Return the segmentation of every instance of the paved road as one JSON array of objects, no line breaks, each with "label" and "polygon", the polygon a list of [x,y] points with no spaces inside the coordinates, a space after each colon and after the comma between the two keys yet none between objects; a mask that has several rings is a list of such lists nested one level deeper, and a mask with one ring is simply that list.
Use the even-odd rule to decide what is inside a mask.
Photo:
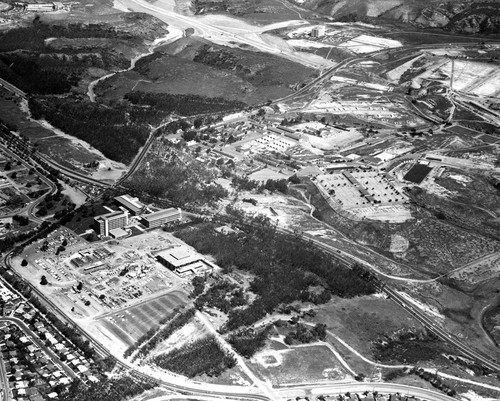
[{"label": "paved road", "polygon": [[406,395],[413,396],[429,401],[456,401],[456,399],[434,391],[406,385],[383,383],[367,383],[353,382],[351,383],[340,383],[332,385],[300,386],[292,386],[289,388],[280,390],[280,394],[284,397],[289,398],[294,398],[298,396],[306,396],[309,391],[315,396],[322,395],[334,395],[345,394],[346,392],[357,393],[362,393],[366,391],[376,391],[383,394],[393,394],[398,393]]},{"label": "paved road", "polygon": [[[34,213],[34,209],[42,202],[44,198],[50,194],[54,195],[57,191],[57,186],[50,180],[41,174],[37,172],[36,173],[45,184],[49,186],[49,190],[41,196],[35,200],[30,203],[26,210],[28,217],[33,221],[39,224],[41,224],[44,220],[38,217]],[[19,157],[13,152],[4,145],[0,144],[0,147],[4,153],[21,162],[28,169],[34,166],[29,165],[25,160]],[[4,215],[3,217],[9,217]],[[20,214],[19,212],[15,214]]]},{"label": "paved road", "polygon": [[146,2],[141,0],[130,0],[125,3],[127,7],[137,11],[148,12],[154,14],[162,15],[181,22],[182,24],[190,26],[197,30],[201,37],[205,37],[210,40],[213,37],[217,38],[221,36],[228,38],[233,41],[250,45],[259,50],[277,55],[313,68],[318,68],[323,66],[313,62],[306,58],[296,54],[294,51],[282,50],[275,46],[268,45],[262,41],[255,40],[241,34],[232,32],[216,26],[208,24],[197,18],[181,15],[163,8]]},{"label": "paved road", "polygon": [[1,358],[0,363],[0,373],[3,390],[2,391],[2,399],[5,401],[9,401],[13,398],[12,397],[11,391],[9,385],[9,381],[6,375],[5,365],[3,359],[4,358]]},{"label": "paved road", "polygon": [[26,99],[27,98],[27,94],[23,91],[12,84],[0,78],[0,86],[4,87],[5,88],[12,93],[16,95]]},{"label": "paved road", "polygon": [[75,372],[65,365],[55,353],[40,340],[38,336],[21,320],[17,318],[13,317],[0,317],[0,322],[4,321],[15,324],[21,328],[26,335],[30,337],[32,342],[46,353],[50,357],[51,361],[55,364],[62,370],[66,373],[66,375],[73,379],[78,377]]}]

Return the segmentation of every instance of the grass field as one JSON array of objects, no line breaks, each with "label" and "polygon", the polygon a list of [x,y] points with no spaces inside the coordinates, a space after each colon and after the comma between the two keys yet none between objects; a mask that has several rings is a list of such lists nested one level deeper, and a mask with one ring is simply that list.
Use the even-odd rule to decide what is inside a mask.
[{"label": "grass field", "polygon": [[106,101],[122,97],[126,93],[132,90],[159,93],[182,94],[193,94],[208,97],[221,97],[228,100],[239,100],[249,104],[257,104],[292,93],[292,87],[298,83],[308,81],[313,78],[314,70],[279,57],[263,53],[209,44],[202,39],[184,38],[171,44],[160,47],[154,56],[140,60],[133,71],[118,74],[98,85],[96,92]]},{"label": "grass field", "polygon": [[330,331],[338,336],[363,355],[369,358],[372,354],[372,342],[381,336],[386,334],[390,334],[402,328],[421,327],[419,323],[414,321],[408,313],[407,313],[391,300],[381,297],[372,295],[350,299],[338,299],[336,298],[327,304],[319,307],[317,314],[311,321],[324,323]]},{"label": "grass field", "polygon": [[158,325],[159,321],[168,314],[176,307],[185,305],[187,299],[184,293],[178,292],[173,292],[157,298],[126,309],[112,314],[101,321],[103,326],[128,346],[133,344],[139,337],[151,328]]},{"label": "grass field", "polygon": [[277,351],[264,350],[256,354],[249,365],[259,376],[271,380],[272,384],[276,386],[284,384],[294,384],[315,382],[319,382],[327,380],[340,380],[346,378],[347,374],[342,366],[327,346],[321,345],[313,345],[301,347],[293,347],[287,350]]}]

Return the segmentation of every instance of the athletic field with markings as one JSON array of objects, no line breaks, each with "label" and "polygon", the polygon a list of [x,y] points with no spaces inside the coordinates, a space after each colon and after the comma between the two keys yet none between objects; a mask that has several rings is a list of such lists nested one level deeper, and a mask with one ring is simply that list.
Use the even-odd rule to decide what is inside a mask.
[{"label": "athletic field with markings", "polygon": [[185,293],[178,291],[173,292],[114,313],[110,314],[99,320],[101,325],[128,346],[133,344],[137,339],[151,328],[158,325],[158,322],[164,317],[172,312],[174,308],[184,306],[188,301]]}]

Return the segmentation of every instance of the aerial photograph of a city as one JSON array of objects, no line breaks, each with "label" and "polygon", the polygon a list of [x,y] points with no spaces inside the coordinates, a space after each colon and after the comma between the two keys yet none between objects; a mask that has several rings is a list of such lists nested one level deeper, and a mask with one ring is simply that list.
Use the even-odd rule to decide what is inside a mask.
[{"label": "aerial photograph of a city", "polygon": [[0,401],[500,401],[500,0],[0,0]]}]

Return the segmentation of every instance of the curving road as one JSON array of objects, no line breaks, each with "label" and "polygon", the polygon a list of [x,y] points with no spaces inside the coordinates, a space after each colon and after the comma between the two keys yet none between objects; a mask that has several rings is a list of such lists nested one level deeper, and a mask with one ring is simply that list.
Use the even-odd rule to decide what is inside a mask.
[{"label": "curving road", "polygon": [[284,397],[306,396],[309,392],[316,396],[323,395],[335,395],[344,394],[348,392],[355,393],[362,393],[366,391],[371,392],[376,391],[383,394],[393,394],[398,393],[403,395],[414,396],[427,401],[455,401],[457,400],[444,394],[440,393],[434,391],[416,387],[398,384],[380,383],[373,383],[354,382],[350,383],[340,383],[333,385],[317,385],[311,390],[309,385],[307,386],[300,385],[296,386],[291,386],[286,389],[281,389],[280,394]]}]

